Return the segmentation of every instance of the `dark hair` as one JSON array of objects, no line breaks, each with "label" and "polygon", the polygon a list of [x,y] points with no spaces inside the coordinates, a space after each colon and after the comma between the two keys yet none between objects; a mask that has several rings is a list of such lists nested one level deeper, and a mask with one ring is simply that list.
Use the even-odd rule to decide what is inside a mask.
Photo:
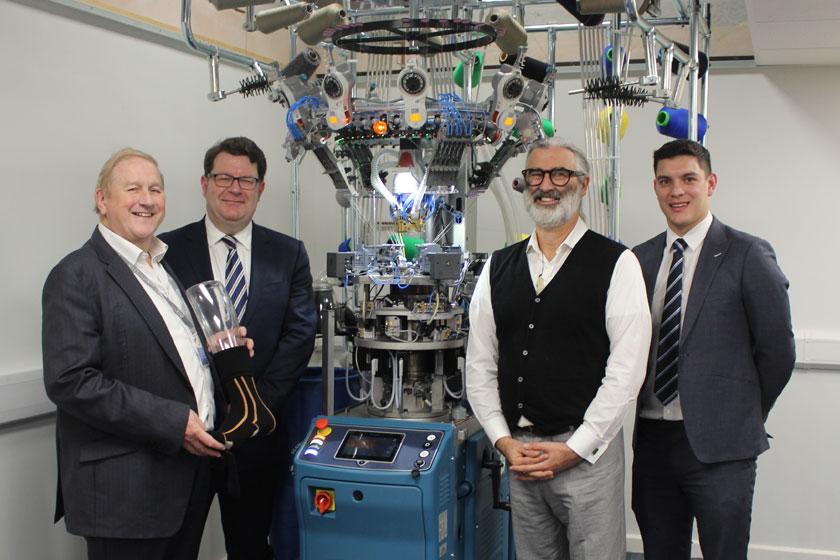
[{"label": "dark hair", "polygon": [[711,159],[710,152],[703,146],[697,142],[691,140],[681,139],[668,142],[655,151],[653,155],[654,161],[654,171],[655,173],[660,160],[674,158],[680,156],[691,156],[696,158],[700,166],[707,174],[711,174]]},{"label": "dark hair", "polygon": [[221,153],[227,153],[234,156],[247,156],[251,163],[257,164],[258,178],[261,182],[264,178],[266,173],[267,165],[265,156],[262,150],[253,141],[246,137],[232,137],[223,140],[214,145],[206,152],[204,160],[204,175],[208,177],[212,170],[215,158]]}]

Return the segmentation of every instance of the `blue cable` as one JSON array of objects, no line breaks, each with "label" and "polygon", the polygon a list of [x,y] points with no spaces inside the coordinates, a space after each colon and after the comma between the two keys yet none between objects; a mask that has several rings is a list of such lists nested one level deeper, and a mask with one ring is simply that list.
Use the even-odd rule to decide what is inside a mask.
[{"label": "blue cable", "polygon": [[314,105],[316,107],[320,105],[320,100],[318,97],[310,96],[304,96],[294,102],[290,107],[286,115],[286,124],[289,131],[293,138],[297,141],[303,140],[305,136],[296,123],[293,122],[293,117],[294,113],[301,105],[306,104]]}]

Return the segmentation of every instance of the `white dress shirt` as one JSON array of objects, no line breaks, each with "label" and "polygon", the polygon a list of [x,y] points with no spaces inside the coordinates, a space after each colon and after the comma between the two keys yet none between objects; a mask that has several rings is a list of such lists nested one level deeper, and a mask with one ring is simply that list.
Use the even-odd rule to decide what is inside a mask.
[{"label": "white dress shirt", "polygon": [[[639,263],[632,251],[625,250],[620,256],[613,271],[605,307],[606,329],[610,342],[610,352],[601,385],[585,413],[582,424],[566,443],[576,454],[593,464],[605,451],[622,426],[625,415],[634,403],[644,378],[651,333],[651,323],[644,281]],[[466,385],[468,398],[474,412],[492,443],[511,434],[502,412],[498,386],[498,343],[491,299],[490,264],[489,258],[479,278],[470,305],[470,326],[466,365]],[[531,235],[526,252],[532,280],[536,289],[541,274],[543,286],[547,286],[565,262],[573,249],[589,228],[580,219],[549,262],[540,251],[535,233]],[[525,418],[520,418],[519,426],[530,424]]]},{"label": "white dress shirt", "polygon": [[[226,235],[215,226],[209,217],[205,216],[205,223],[212,270],[214,279],[225,285],[226,262],[229,251],[229,247],[222,240]],[[244,269],[246,285],[250,290],[251,248],[253,222],[249,222],[241,231],[232,236],[236,241],[236,250]]]},{"label": "white dress shirt", "polygon": [[[133,269],[132,272],[160,314],[174,343],[187,375],[195,397],[198,409],[197,413],[207,430],[214,428],[215,410],[215,403],[213,399],[213,382],[209,367],[203,364],[199,356],[197,344],[201,344],[197,337],[176,314],[169,302],[178,305],[186,317],[191,317],[187,305],[176,284],[160,263],[168,248],[166,244],[155,237],[151,252],[148,254],[138,247],[115,233],[102,224],[98,224],[99,230],[108,244],[125,260],[145,275],[145,279],[153,283],[165,298],[149,285]],[[148,262],[151,255],[151,266]]]},{"label": "white dress shirt", "polygon": [[[681,300],[681,327],[700,252],[713,220],[711,213],[707,213],[706,217],[684,235],[681,236],[687,245],[683,252],[683,272]],[[666,232],[666,241],[662,261],[657,275],[651,303],[651,315],[653,322],[653,342],[650,352],[655,356],[658,350],[658,341],[668,274],[672,261],[672,245],[679,236],[669,228]],[[683,419],[679,395],[665,407],[654,394],[655,358],[650,365],[650,373],[640,396],[640,417],[650,419],[679,420]]]}]

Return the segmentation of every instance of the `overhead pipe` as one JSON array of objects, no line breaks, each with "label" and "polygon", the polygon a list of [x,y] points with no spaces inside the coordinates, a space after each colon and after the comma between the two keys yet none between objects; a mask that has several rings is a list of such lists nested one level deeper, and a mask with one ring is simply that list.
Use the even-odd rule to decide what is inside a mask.
[{"label": "overhead pipe", "polygon": [[186,44],[194,51],[207,56],[211,58],[216,57],[221,60],[235,64],[239,66],[251,69],[256,65],[260,67],[264,72],[270,72],[275,75],[279,74],[280,66],[276,60],[269,63],[262,62],[254,58],[245,56],[235,52],[212,45],[201,42],[195,38],[191,26],[191,0],[181,0],[181,29],[183,38]]}]

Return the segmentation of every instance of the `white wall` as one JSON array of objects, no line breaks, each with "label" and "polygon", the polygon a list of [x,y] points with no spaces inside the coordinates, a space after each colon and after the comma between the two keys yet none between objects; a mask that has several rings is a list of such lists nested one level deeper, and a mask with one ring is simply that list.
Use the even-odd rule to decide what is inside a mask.
[{"label": "white wall", "polygon": [[[204,60],[194,55],[15,2],[0,0],[0,77],[0,166],[6,179],[0,217],[8,236],[1,246],[0,307],[0,409],[10,378],[40,375],[40,289],[48,270],[65,254],[82,244],[93,228],[92,195],[96,172],[106,157],[121,146],[133,145],[157,155],[167,181],[168,213],[163,230],[199,218],[203,207],[198,183],[203,152],[215,139],[241,133],[256,139],[269,156],[268,187],[257,215],[259,223],[290,232],[289,191],[291,167],[283,160],[284,112],[262,99],[232,98],[217,104],[206,102],[207,70]],[[719,70],[712,75],[709,147],[720,179],[712,210],[727,223],[771,240],[790,282],[794,322],[798,337],[825,340],[819,348],[824,361],[840,362],[840,294],[830,288],[839,271],[840,240],[834,220],[840,201],[834,171],[839,146],[840,114],[834,108],[840,77],[836,68],[773,68],[758,70]],[[768,422],[773,448],[759,459],[751,558],[840,558],[840,485],[835,480],[840,461],[835,427],[840,426],[840,373],[798,370]],[[0,427],[0,558],[83,558],[82,543],[51,523],[55,477],[52,419],[43,419]],[[651,152],[665,140],[653,130],[654,106],[630,111],[630,127],[623,143],[622,241],[632,246],[664,228],[651,188]],[[339,244],[339,214],[332,185],[310,154],[301,165],[301,234],[309,250],[315,275],[324,268],[324,253]],[[557,109],[559,134],[579,144],[583,139],[579,98],[564,95],[579,83],[571,78],[558,82]],[[497,205],[489,193],[479,199],[478,248],[489,252],[504,242]],[[223,554],[216,513],[209,521],[202,559],[219,558]],[[223,67],[222,84],[228,88],[243,75],[240,71]],[[638,550],[635,522],[628,516],[631,546]],[[504,169],[508,180],[522,167],[519,160]],[[532,227],[519,208],[522,231]],[[39,8],[52,3],[32,0]]]},{"label": "white wall", "polygon": [[[206,100],[208,74],[205,62],[200,57],[15,2],[0,0],[0,77],[0,168],[5,176],[0,216],[6,236],[0,247],[0,259],[3,263],[0,341],[0,408],[15,406],[2,398],[21,386],[40,392],[40,289],[49,270],[64,255],[82,245],[94,229],[93,192],[98,169],[111,153],[127,144],[148,151],[158,159],[166,181],[168,212],[162,230],[174,228],[204,215],[199,181],[205,149],[223,137],[242,134],[253,138],[265,151],[269,160],[267,186],[256,220],[284,232],[290,230],[288,166],[283,157],[282,140],[286,132],[280,109],[263,98],[243,100],[240,96],[215,105]],[[53,419],[2,427],[0,435],[0,558],[45,559],[84,558],[82,540],[65,535],[63,523],[53,527],[52,518],[56,476]],[[208,523],[202,559],[217,559],[225,554],[216,512]],[[239,70],[222,67],[222,78],[229,89],[245,74]],[[50,2],[34,2],[35,6],[56,9]],[[36,381],[14,385],[19,377]]]}]

